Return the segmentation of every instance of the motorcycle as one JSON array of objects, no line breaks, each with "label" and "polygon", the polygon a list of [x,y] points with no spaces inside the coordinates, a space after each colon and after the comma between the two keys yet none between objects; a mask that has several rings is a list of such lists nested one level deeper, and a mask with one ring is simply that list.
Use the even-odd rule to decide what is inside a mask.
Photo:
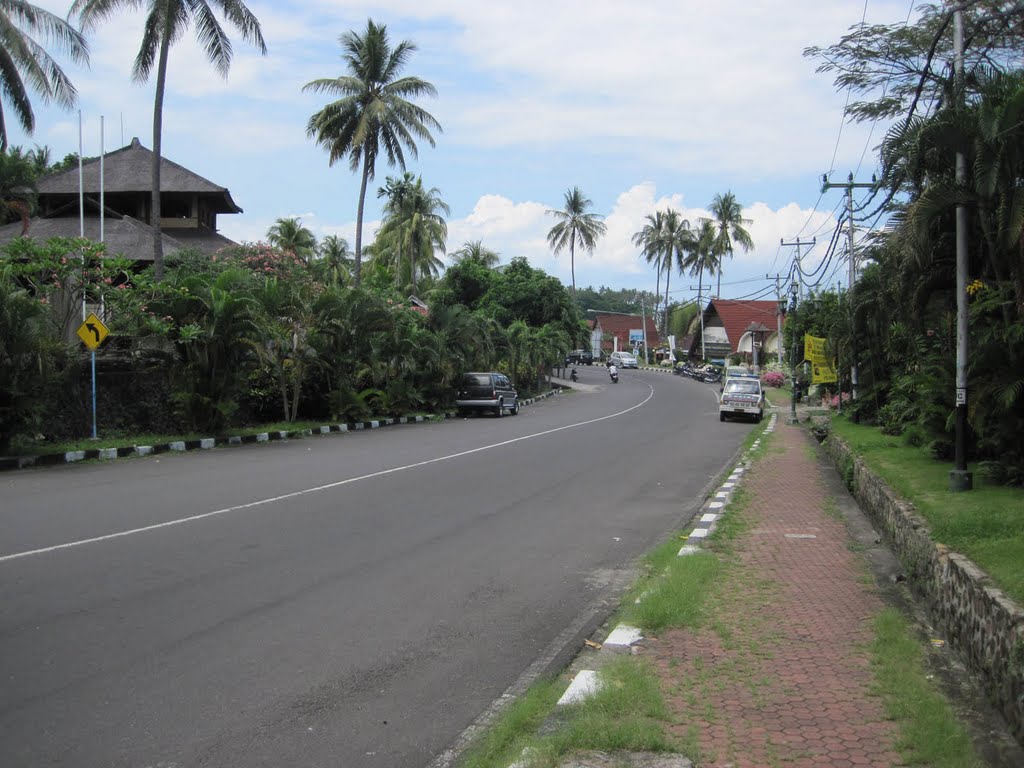
[{"label": "motorcycle", "polygon": [[618,383],[618,377],[619,379],[617,368],[614,366],[609,366],[609,374],[610,378],[613,383]]},{"label": "motorcycle", "polygon": [[574,367],[570,374],[570,379],[573,383],[578,381],[578,375],[577,371]]}]

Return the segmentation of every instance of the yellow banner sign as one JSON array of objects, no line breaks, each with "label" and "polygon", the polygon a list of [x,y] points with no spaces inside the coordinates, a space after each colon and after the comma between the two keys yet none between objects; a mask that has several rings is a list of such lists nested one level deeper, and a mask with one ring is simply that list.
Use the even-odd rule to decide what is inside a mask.
[{"label": "yellow banner sign", "polygon": [[826,384],[838,382],[837,375],[830,363],[823,363],[812,362],[812,384]]},{"label": "yellow banner sign", "polygon": [[826,339],[805,334],[805,359],[813,363],[819,363],[828,364],[828,359],[826,353]]}]

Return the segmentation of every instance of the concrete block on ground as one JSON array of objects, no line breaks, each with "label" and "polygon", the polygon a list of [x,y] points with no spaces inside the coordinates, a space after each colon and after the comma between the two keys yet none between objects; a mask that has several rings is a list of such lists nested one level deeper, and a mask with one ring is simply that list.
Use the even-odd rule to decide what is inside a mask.
[{"label": "concrete block on ground", "polygon": [[594,694],[599,690],[600,682],[596,671],[590,670],[581,670],[572,681],[557,703],[558,706],[563,706],[569,704],[576,703]]}]

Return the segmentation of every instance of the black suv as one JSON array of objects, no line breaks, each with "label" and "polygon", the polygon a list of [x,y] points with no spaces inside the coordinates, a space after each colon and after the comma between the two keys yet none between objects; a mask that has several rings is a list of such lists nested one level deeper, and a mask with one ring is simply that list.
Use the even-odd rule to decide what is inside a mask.
[{"label": "black suv", "polygon": [[470,372],[463,375],[457,394],[456,407],[459,414],[464,415],[474,411],[486,410],[493,412],[495,416],[502,417],[506,409],[513,416],[518,415],[520,407],[517,393],[507,376],[499,372]]},{"label": "black suv", "polygon": [[582,349],[580,350],[574,350],[567,354],[565,360],[566,365],[578,364],[593,365],[593,355],[591,351]]}]

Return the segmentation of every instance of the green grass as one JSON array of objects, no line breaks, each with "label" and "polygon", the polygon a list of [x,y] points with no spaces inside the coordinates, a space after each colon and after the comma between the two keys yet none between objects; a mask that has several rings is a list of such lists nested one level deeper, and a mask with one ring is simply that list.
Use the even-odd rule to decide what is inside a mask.
[{"label": "green grass", "polygon": [[764,391],[766,398],[770,404],[779,407],[787,407],[791,405],[792,397],[792,390],[787,387],[778,388],[765,386]]},{"label": "green grass", "polygon": [[884,610],[874,621],[875,638],[871,650],[876,692],[882,696],[887,714],[897,723],[899,734],[897,746],[906,765],[929,765],[933,768],[972,768],[981,765],[975,755],[969,735],[958,721],[950,705],[927,677],[920,641],[913,635],[907,622],[897,610],[890,608]]},{"label": "green grass", "polygon": [[855,453],[863,457],[868,466],[902,496],[911,501],[930,526],[933,539],[968,557],[993,578],[997,585],[1018,602],[1024,602],[1024,490],[987,483],[976,471],[973,491],[954,493],[948,490],[951,463],[935,461],[925,449],[908,446],[898,437],[884,435],[878,428],[853,424],[844,418],[833,418],[831,429],[847,442]]},{"label": "green grass", "polygon": [[646,660],[630,656],[623,656],[612,660],[599,671],[601,686],[596,694],[559,712],[559,726],[551,732],[538,734],[537,729],[555,709],[555,704],[565,687],[564,682],[546,681],[534,685],[524,697],[510,706],[467,753],[459,764],[461,768],[505,768],[517,759],[532,768],[554,768],[565,755],[581,750],[622,751],[672,751],[678,748],[665,734],[664,725],[669,715],[662,696],[657,676]]}]

